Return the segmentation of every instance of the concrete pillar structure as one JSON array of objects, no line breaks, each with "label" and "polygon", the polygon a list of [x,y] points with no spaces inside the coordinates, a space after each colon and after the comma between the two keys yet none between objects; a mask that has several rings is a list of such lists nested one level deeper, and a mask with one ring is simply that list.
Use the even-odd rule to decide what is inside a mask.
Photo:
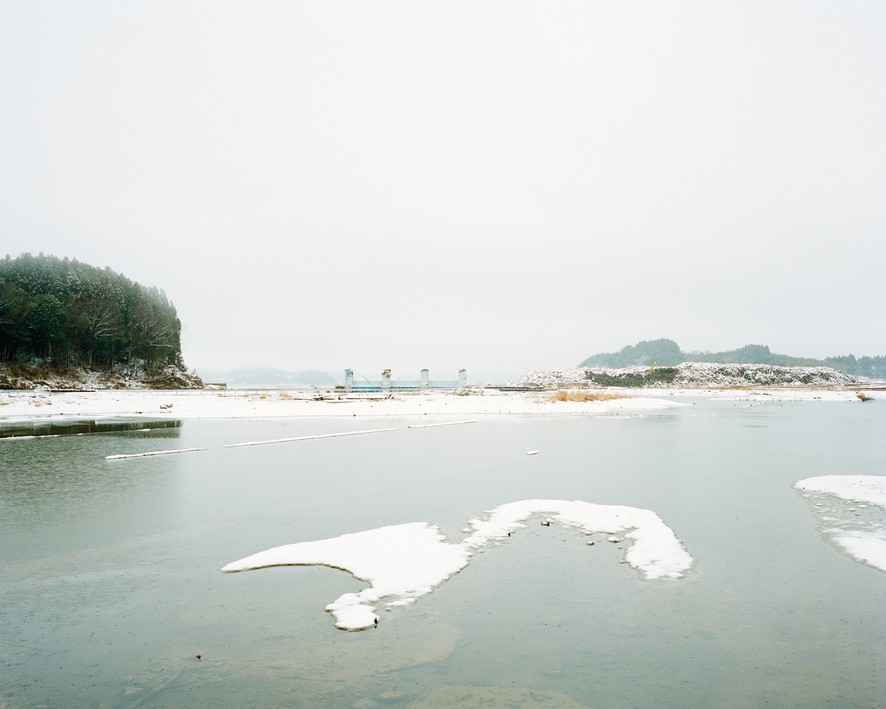
[{"label": "concrete pillar structure", "polygon": [[466,369],[463,368],[459,370],[458,387],[461,388],[465,388],[467,385],[467,374]]},{"label": "concrete pillar structure", "polygon": [[420,386],[423,388],[429,388],[429,369],[425,368],[421,370],[420,381]]},{"label": "concrete pillar structure", "polygon": [[345,390],[349,392],[353,387],[353,370],[348,367],[345,371]]},{"label": "concrete pillar structure", "polygon": [[389,391],[391,387],[391,369],[385,369],[382,373],[382,389],[385,391]]}]

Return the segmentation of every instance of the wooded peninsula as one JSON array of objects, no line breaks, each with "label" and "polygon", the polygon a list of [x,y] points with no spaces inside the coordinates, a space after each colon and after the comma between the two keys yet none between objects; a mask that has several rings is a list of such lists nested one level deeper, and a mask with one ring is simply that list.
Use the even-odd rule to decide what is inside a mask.
[{"label": "wooded peninsula", "polygon": [[[43,367],[57,371],[74,369],[118,371],[128,376],[146,379],[183,379],[178,375],[186,373],[180,342],[181,324],[174,306],[160,289],[141,285],[108,268],[103,269],[66,258],[25,253],[13,259],[8,254],[0,263],[0,361],[12,369],[19,367]],[[185,386],[184,380],[169,385]]]}]

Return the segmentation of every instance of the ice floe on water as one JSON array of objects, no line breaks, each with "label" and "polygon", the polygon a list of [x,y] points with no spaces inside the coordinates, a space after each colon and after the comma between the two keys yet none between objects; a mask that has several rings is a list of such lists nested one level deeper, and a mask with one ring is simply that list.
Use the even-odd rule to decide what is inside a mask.
[{"label": "ice floe on water", "polygon": [[602,505],[582,501],[544,500],[534,499],[505,504],[490,511],[484,519],[471,519],[466,530],[471,533],[460,543],[470,549],[477,549],[495,541],[501,541],[518,529],[524,527],[529,518],[541,514],[549,515],[544,521],[557,522],[566,527],[576,528],[587,534],[624,534],[624,538],[632,542],[624,557],[628,564],[640,571],[649,579],[681,577],[693,561],[673,532],[654,511],[618,505]]},{"label": "ice floe on water", "polygon": [[135,458],[169,455],[181,453],[204,451],[208,449],[204,448],[188,448],[186,449],[179,449],[155,451],[131,454],[121,454],[109,455],[104,458],[107,460],[117,460]]},{"label": "ice floe on water", "polygon": [[856,475],[830,475],[804,479],[795,483],[795,487],[808,499],[818,520],[821,534],[838,548],[853,558],[880,570],[886,571],[886,492],[886,476]]},{"label": "ice floe on water", "polygon": [[874,504],[886,509],[886,476],[858,475],[828,475],[801,480],[794,484],[796,488],[805,491],[812,492],[827,493],[845,500]]},{"label": "ice floe on water", "polygon": [[553,522],[590,534],[621,535],[630,543],[624,560],[648,579],[679,578],[694,562],[670,528],[653,511],[631,507],[559,500],[525,500],[499,506],[481,517],[469,520],[464,540],[456,543],[447,542],[436,526],[421,522],[389,526],[317,541],[296,543],[272,548],[228,564],[221,569],[226,573],[283,565],[322,565],[345,570],[370,585],[360,592],[344,594],[325,608],[334,615],[336,627],[346,630],[362,630],[378,624],[378,606],[393,607],[411,604],[467,566],[476,551],[493,544],[503,542],[535,516],[544,515],[546,524]]},{"label": "ice floe on water", "polygon": [[460,545],[447,543],[437,528],[425,523],[409,523],[379,528],[318,541],[297,543],[272,548],[226,565],[221,571],[241,571],[281,565],[322,565],[344,570],[371,585],[360,592],[344,594],[325,608],[335,616],[337,627],[352,630],[368,628],[378,620],[373,610],[384,598],[387,606],[405,605],[432,591],[434,587],[466,566],[470,557],[468,549]]}]

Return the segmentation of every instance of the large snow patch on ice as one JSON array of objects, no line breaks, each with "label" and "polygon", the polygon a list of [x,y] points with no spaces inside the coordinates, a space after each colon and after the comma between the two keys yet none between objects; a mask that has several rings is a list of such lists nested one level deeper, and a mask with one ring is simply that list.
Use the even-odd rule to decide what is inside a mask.
[{"label": "large snow patch on ice", "polygon": [[593,504],[581,501],[545,500],[525,500],[500,506],[468,522],[467,537],[458,543],[448,543],[437,527],[423,522],[389,526],[318,541],[296,543],[272,548],[227,564],[221,571],[232,572],[284,565],[322,565],[345,570],[370,585],[360,592],[344,594],[325,608],[334,615],[336,627],[346,630],[361,630],[377,625],[376,609],[380,606],[392,607],[410,604],[464,568],[479,549],[504,541],[534,516],[548,515],[544,523],[556,523],[590,534],[622,535],[628,544],[625,561],[649,579],[676,579],[692,566],[693,560],[670,528],[653,511],[625,506]]}]

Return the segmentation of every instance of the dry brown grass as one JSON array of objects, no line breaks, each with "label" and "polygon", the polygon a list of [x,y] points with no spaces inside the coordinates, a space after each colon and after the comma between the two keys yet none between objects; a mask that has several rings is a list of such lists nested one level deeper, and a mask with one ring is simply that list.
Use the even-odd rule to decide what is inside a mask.
[{"label": "dry brown grass", "polygon": [[617,393],[590,391],[566,390],[560,390],[549,399],[554,402],[570,401],[575,402],[604,401],[628,398],[631,398],[626,395]]},{"label": "dry brown grass", "polygon": [[868,395],[863,392],[857,392],[856,397],[862,402],[870,401],[874,397],[872,397]]}]

